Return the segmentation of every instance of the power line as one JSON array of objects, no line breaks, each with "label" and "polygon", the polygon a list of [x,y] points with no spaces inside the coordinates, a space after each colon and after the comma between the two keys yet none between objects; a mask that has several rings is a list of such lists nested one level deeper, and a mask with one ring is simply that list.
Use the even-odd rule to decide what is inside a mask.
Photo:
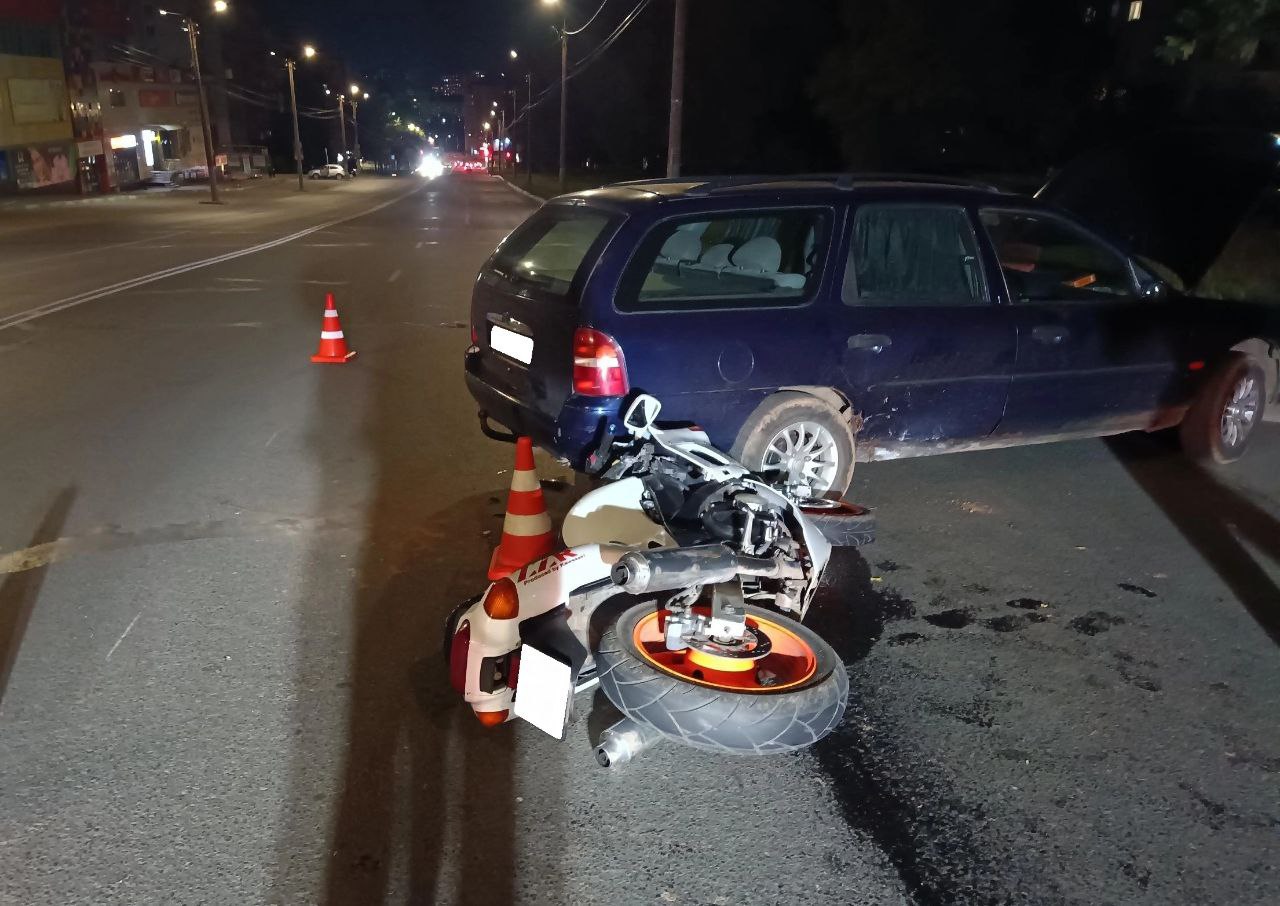
[{"label": "power line", "polygon": [[[609,47],[613,45],[653,0],[641,0],[638,4],[623,18],[613,32],[598,45],[576,62],[566,75],[566,80],[572,79],[583,72],[605,52]],[[525,105],[521,110],[507,125],[508,129],[525,118],[526,114],[554,96],[559,90],[558,80],[541,91],[535,100]]]},{"label": "power line", "polygon": [[600,6],[585,24],[575,30],[565,30],[565,34],[569,36],[577,35],[590,26],[600,14],[608,3],[608,0],[603,0]]}]

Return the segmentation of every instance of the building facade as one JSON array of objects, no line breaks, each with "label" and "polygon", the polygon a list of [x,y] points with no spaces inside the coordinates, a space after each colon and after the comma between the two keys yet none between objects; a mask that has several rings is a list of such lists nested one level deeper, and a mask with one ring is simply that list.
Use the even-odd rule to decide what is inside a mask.
[{"label": "building facade", "polygon": [[59,28],[59,4],[47,0],[0,0],[0,193],[69,189],[75,185],[77,159],[64,74]]}]

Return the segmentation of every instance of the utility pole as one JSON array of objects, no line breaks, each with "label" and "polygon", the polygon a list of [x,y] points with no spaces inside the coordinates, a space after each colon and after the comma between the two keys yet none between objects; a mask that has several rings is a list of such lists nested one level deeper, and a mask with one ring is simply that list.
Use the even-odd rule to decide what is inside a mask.
[{"label": "utility pole", "polygon": [[667,178],[680,177],[681,165],[685,48],[685,40],[687,16],[687,0],[675,0],[670,98],[667,167]]},{"label": "utility pole", "polygon": [[526,143],[525,152],[526,174],[526,185],[532,187],[532,117],[533,113],[532,106],[532,89],[531,85],[532,75],[530,71],[526,76],[527,100],[525,111],[526,127]]},{"label": "utility pole", "polygon": [[[353,83],[350,87],[352,95],[351,102],[353,119],[354,156],[357,172],[359,163],[362,159],[359,139],[358,126],[358,103],[360,99],[361,93],[359,86]],[[363,98],[367,100],[370,94],[367,91],[363,93]]]},{"label": "utility pole", "polygon": [[191,48],[191,69],[196,75],[196,98],[200,103],[200,128],[205,134],[205,167],[209,172],[209,201],[215,205],[223,203],[218,194],[218,169],[214,164],[214,137],[209,126],[209,100],[205,95],[205,80],[200,73],[200,49],[196,41],[196,20],[184,14],[182,20],[187,29],[187,40]]},{"label": "utility pole", "polygon": [[558,187],[561,194],[565,193],[567,182],[566,157],[567,114],[567,18],[562,22],[561,37],[561,79],[560,102],[559,155]]},{"label": "utility pole", "polygon": [[345,99],[344,95],[338,94],[338,106],[341,134],[341,143],[343,151],[343,162],[344,170],[349,166],[348,162],[350,154],[347,144],[345,125],[345,108],[344,110]]},{"label": "utility pole", "polygon": [[293,148],[299,191],[305,191],[305,184],[303,174],[303,162],[298,119],[295,84],[295,61],[288,57],[286,61],[290,94],[293,134]]},{"label": "utility pole", "polygon": [[354,97],[351,102],[353,117],[353,131],[354,157],[358,167],[361,156],[358,129],[358,103]]}]

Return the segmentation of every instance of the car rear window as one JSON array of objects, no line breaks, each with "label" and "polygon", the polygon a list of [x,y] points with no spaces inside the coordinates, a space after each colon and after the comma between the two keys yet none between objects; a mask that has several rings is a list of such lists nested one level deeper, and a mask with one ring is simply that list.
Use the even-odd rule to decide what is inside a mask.
[{"label": "car rear window", "polygon": [[830,212],[824,209],[787,209],[725,213],[662,222],[647,235],[628,268],[618,295],[618,308],[623,311],[700,309],[753,306],[800,305],[809,300],[815,290],[830,223]]},{"label": "car rear window", "polygon": [[555,297],[566,297],[585,261],[593,259],[613,218],[606,213],[586,208],[551,205],[543,208],[517,228],[501,245],[490,263],[489,272],[520,288],[533,290],[540,294]]}]

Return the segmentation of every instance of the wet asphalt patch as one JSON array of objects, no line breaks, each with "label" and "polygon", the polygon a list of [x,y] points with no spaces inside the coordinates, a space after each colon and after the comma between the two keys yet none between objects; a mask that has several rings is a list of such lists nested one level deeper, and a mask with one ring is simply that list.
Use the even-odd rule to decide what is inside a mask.
[{"label": "wet asphalt patch", "polygon": [[[925,757],[894,710],[902,704],[878,692],[875,671],[863,662],[881,639],[889,649],[915,648],[979,630],[1006,636],[1049,624],[1049,631],[1091,637],[1126,624],[1125,617],[1094,609],[1063,623],[1052,619],[1058,606],[1031,595],[994,602],[959,602],[940,590],[944,582],[930,575],[922,583],[935,592],[922,607],[872,576],[872,568],[853,550],[836,550],[824,586],[807,621],[835,648],[850,672],[852,693],[844,722],[811,750],[827,776],[849,825],[872,839],[886,856],[918,905],[1010,903],[1007,878],[1040,876],[1037,902],[1047,904],[1067,901],[1056,883],[990,834],[996,816],[991,805],[960,796],[950,772],[961,768]],[[921,699],[914,708],[980,731],[999,730],[1003,708],[998,689],[1004,679],[994,670],[981,679],[981,690],[971,698],[950,701]],[[1152,694],[1161,692],[1161,683],[1143,670],[1157,665],[1121,653],[1112,666],[1124,682]],[[1008,746],[992,753],[1002,761],[1030,763],[1034,753]],[[1130,864],[1126,875],[1140,891],[1149,882],[1149,870]],[[961,594],[978,598],[993,594],[987,586],[972,583],[959,586]],[[880,575],[910,568],[888,560],[874,564]],[[1023,815],[1024,821],[1037,822],[1035,815]]]}]

